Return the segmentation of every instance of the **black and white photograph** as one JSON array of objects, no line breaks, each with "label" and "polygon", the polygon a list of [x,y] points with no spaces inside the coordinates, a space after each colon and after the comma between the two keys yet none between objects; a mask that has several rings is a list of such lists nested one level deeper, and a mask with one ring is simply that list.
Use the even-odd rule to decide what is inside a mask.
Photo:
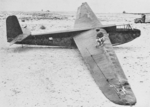
[{"label": "black and white photograph", "polygon": [[0,0],[0,107],[150,107],[150,10],[150,0],[67,0]]}]

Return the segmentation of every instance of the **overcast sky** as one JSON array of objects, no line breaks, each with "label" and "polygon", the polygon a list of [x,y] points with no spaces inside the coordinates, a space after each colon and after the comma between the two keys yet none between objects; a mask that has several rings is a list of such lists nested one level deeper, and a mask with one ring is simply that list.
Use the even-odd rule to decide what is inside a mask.
[{"label": "overcast sky", "polygon": [[3,11],[36,11],[42,10],[59,11],[76,11],[78,6],[80,6],[82,2],[87,2],[90,6],[94,12],[105,13],[119,13],[124,11],[129,12],[138,12],[136,13],[143,12],[150,12],[150,0],[0,0],[0,10]]}]

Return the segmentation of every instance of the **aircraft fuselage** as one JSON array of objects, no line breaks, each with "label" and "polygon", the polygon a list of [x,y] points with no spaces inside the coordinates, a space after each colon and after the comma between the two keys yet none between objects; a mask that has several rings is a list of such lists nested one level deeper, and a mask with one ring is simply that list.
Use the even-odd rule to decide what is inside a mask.
[{"label": "aircraft fuselage", "polygon": [[[50,36],[48,33],[47,36],[36,36],[32,34],[28,37],[22,41],[21,42],[17,42],[16,44],[20,44],[37,45],[42,45],[57,46],[74,47],[76,47],[75,42],[74,44],[73,36],[77,35],[82,32],[78,31],[80,32],[77,32],[72,34],[68,34],[64,33],[63,36],[58,33],[59,34],[54,34]],[[113,46],[116,45],[118,45],[126,43],[133,40],[138,37],[139,37],[141,32],[139,31],[141,30],[136,29],[120,28],[116,28],[116,26],[113,26],[109,27],[105,28],[105,29],[109,35],[110,40]]]}]

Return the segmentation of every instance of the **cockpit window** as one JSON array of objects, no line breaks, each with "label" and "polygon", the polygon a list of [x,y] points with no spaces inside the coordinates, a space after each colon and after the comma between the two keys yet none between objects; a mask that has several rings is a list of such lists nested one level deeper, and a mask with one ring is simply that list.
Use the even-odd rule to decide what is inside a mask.
[{"label": "cockpit window", "polygon": [[124,25],[117,25],[117,28],[120,29],[132,29],[131,25],[130,24],[126,24]]}]

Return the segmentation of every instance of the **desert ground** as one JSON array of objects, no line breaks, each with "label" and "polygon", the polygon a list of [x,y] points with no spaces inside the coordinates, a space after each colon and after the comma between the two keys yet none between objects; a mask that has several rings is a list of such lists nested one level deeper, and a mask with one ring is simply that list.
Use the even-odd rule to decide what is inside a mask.
[{"label": "desert ground", "polygon": [[[61,48],[57,47],[41,46],[34,46],[24,45],[23,49],[22,46],[17,44],[10,46],[6,39],[6,16],[16,14],[22,27],[26,26],[34,32],[41,32],[59,30],[72,28],[75,20],[75,13],[73,12],[65,13],[67,12],[1,12],[0,15],[0,107],[124,107],[113,103],[108,100],[101,92],[91,76],[89,71],[80,54],[78,49]],[[101,23],[105,25],[110,24],[115,24],[117,25],[130,23],[133,27],[141,30],[141,36],[134,40],[128,43],[119,46],[115,46],[114,49],[131,86],[134,93],[137,99],[137,104],[133,107],[150,107],[150,24],[134,24],[134,18],[140,17],[139,15],[114,13],[109,14],[101,13],[96,13],[97,16],[101,22]],[[41,25],[45,27],[44,29],[41,29]]]}]

